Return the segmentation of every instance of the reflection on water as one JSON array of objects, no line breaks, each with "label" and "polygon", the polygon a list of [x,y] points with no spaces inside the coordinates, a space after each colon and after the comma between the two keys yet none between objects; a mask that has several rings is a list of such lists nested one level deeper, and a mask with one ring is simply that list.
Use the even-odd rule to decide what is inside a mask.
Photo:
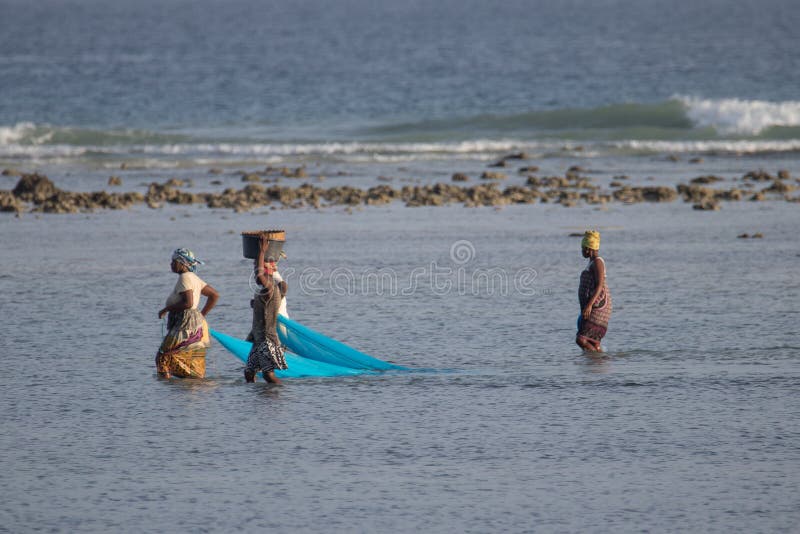
[{"label": "reflection on water", "polygon": [[204,395],[217,389],[223,385],[225,380],[217,378],[175,378],[165,379],[155,376],[158,380],[168,383],[171,387],[178,388],[192,394]]},{"label": "reflection on water", "polygon": [[605,374],[611,372],[611,367],[612,357],[605,353],[600,353],[584,352],[580,361],[587,372],[594,374]]}]

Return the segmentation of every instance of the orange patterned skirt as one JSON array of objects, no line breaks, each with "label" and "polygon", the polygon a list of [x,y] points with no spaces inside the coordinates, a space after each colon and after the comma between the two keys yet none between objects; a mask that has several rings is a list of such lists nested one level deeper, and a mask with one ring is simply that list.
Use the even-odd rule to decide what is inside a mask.
[{"label": "orange patterned skirt", "polygon": [[205,360],[206,350],[209,344],[208,326],[202,314],[196,308],[181,312],[169,314],[168,323],[168,331],[160,347],[155,359],[156,368],[159,375],[168,377],[172,376],[184,378],[203,378],[205,374]]}]

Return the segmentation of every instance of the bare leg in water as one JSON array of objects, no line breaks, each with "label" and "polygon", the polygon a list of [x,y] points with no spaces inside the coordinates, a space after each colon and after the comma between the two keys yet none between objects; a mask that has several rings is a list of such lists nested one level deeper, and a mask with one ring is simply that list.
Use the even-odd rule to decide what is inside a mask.
[{"label": "bare leg in water", "polygon": [[603,352],[599,342],[583,337],[577,335],[576,342],[584,351],[589,352]]},{"label": "bare leg in water", "polygon": [[[281,381],[277,377],[273,371],[266,371],[262,373],[264,377],[266,382],[277,384],[281,384]],[[255,371],[244,369],[244,375],[246,382],[251,383],[255,383]]]},{"label": "bare leg in water", "polygon": [[274,371],[267,371],[269,372],[264,372],[263,375],[266,381],[270,383],[277,384],[281,384],[281,382],[276,376]]}]

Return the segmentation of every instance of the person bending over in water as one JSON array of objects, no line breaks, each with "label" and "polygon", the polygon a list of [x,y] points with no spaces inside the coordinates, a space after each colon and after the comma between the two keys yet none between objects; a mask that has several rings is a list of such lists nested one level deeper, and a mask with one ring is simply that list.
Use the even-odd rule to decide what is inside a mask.
[{"label": "person bending over in water", "polygon": [[[158,312],[158,317],[162,318],[168,313],[167,332],[156,356],[157,373],[162,377],[167,378],[173,376],[202,378],[205,373],[205,350],[208,345],[208,329],[205,317],[216,304],[219,295],[213,287],[207,284],[195,274],[196,266],[203,263],[188,249],[181,248],[174,251],[171,260],[171,271],[179,275],[178,282],[166,302],[166,306]],[[208,297],[204,306],[199,312],[198,307],[201,295]]]},{"label": "person bending over in water", "polygon": [[602,352],[600,342],[606,333],[612,310],[612,299],[606,283],[606,273],[604,260],[599,256],[600,240],[600,234],[596,231],[586,231],[581,243],[583,257],[590,260],[588,265],[581,274],[578,294],[581,312],[578,322],[578,330],[575,342],[586,351],[595,352]]},{"label": "person bending over in water", "polygon": [[269,241],[267,236],[262,236],[259,245],[259,253],[256,259],[256,279],[260,287],[256,292],[252,304],[253,312],[252,329],[248,337],[253,343],[244,371],[245,381],[250,382],[255,382],[256,372],[262,372],[266,381],[273,383],[281,383],[275,374],[275,370],[288,369],[284,355],[284,349],[279,340],[276,329],[278,312],[283,294],[281,288],[286,282],[276,283],[273,277],[275,266],[275,261],[265,262],[264,256],[267,250]]}]

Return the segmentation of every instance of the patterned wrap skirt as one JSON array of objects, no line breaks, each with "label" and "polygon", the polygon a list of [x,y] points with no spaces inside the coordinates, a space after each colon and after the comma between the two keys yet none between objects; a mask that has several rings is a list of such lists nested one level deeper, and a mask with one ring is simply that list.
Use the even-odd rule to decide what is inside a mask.
[{"label": "patterned wrap skirt", "polygon": [[612,311],[612,301],[610,293],[606,285],[601,291],[592,308],[589,319],[584,319],[582,314],[583,310],[591,297],[594,293],[596,286],[595,276],[591,270],[587,269],[581,273],[579,292],[579,300],[581,308],[581,314],[578,321],[578,331],[577,336],[600,342],[606,334]]},{"label": "patterned wrap skirt", "polygon": [[205,360],[206,350],[209,344],[209,336],[207,324],[201,313],[194,308],[180,312],[169,312],[167,325],[168,331],[160,347],[155,359],[157,372],[162,375],[170,375],[183,378],[203,378],[205,374]]},{"label": "patterned wrap skirt", "polygon": [[268,338],[261,342],[254,343],[249,354],[245,369],[252,372],[268,372],[276,370],[284,370],[288,368],[285,360],[284,349],[282,345]]}]

